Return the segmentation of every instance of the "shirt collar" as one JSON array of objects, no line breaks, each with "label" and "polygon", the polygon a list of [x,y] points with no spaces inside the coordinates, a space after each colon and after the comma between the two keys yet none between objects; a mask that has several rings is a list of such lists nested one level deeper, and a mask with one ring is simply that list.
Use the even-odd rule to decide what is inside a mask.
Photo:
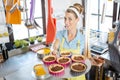
[{"label": "shirt collar", "polygon": [[[67,37],[68,30],[65,30],[64,34],[64,38],[68,41],[68,35]],[[75,38],[74,39],[78,38],[80,36],[80,32],[78,28],[77,30],[77,34]]]},{"label": "shirt collar", "polygon": [[67,37],[68,30],[65,30],[64,36],[65,40],[69,41],[68,40],[68,35]]}]

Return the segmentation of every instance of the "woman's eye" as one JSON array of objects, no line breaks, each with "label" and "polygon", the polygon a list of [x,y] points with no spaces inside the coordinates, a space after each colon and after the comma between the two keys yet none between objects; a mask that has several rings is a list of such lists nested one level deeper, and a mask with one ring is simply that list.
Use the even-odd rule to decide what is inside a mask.
[{"label": "woman's eye", "polygon": [[66,18],[63,19],[66,20]]},{"label": "woman's eye", "polygon": [[72,18],[64,18],[64,21],[72,21]]},{"label": "woman's eye", "polygon": [[71,17],[70,19],[69,17],[69,21],[72,21]]}]

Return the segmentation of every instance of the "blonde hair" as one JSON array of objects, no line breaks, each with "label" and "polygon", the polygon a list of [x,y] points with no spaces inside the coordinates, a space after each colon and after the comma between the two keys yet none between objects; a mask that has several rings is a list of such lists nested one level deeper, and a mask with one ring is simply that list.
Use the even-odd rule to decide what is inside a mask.
[{"label": "blonde hair", "polygon": [[83,6],[81,4],[77,3],[76,2],[73,6],[78,10],[80,14],[82,14],[84,10]]},{"label": "blonde hair", "polygon": [[[78,3],[74,3],[76,4],[73,4],[73,6],[69,6],[69,7],[66,11],[66,12],[71,13],[73,13],[77,19],[79,16],[78,17],[78,13],[81,14],[83,13],[84,9],[82,5]],[[74,9],[73,10],[73,8],[74,8]],[[75,11],[75,9],[76,9],[76,10]]]}]

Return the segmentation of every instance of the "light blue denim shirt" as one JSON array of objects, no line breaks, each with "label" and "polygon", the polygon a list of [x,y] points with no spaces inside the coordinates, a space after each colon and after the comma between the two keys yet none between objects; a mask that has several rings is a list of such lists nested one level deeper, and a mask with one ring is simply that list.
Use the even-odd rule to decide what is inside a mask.
[{"label": "light blue denim shirt", "polygon": [[63,31],[58,31],[56,35],[56,38],[60,40],[60,44],[61,43],[63,38],[65,39],[64,46],[63,44],[64,48],[71,49],[77,49],[78,40],[80,43],[80,54],[82,54],[84,48],[85,42],[85,36],[83,34],[82,35],[78,29],[77,34],[76,36],[73,40],[69,42],[68,39],[67,34],[67,30],[61,30]]}]

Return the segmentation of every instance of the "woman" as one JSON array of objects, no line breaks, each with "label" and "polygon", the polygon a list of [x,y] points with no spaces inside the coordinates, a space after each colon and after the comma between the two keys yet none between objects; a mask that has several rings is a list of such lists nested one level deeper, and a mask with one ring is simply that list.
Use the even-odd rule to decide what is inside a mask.
[{"label": "woman", "polygon": [[[72,52],[74,54],[82,54],[84,46],[84,40],[85,42],[84,36],[77,27],[78,22],[82,19],[82,16],[83,8],[80,4],[76,3],[72,6],[71,6],[66,10],[64,20],[66,30],[58,31],[56,37],[56,39],[53,46],[54,51],[53,52],[54,54],[57,53],[58,49],[60,52],[60,53],[65,52]],[[85,80],[85,76],[83,75],[78,77],[72,78],[69,79],[71,80]]]}]

